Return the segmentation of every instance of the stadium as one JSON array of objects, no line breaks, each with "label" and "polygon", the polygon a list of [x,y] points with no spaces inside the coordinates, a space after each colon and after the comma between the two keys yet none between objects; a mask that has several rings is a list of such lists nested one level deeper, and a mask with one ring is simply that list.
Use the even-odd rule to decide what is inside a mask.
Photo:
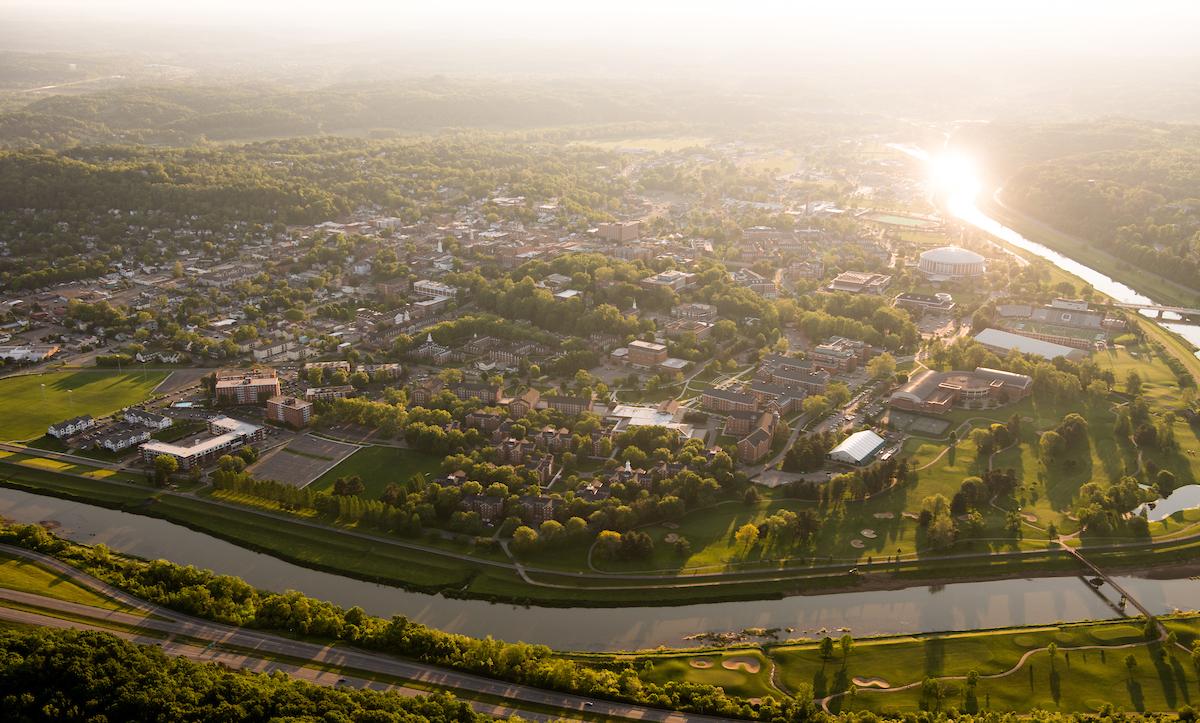
[{"label": "stadium", "polygon": [[956,246],[946,246],[929,250],[921,254],[918,265],[918,269],[932,280],[945,280],[967,278],[982,275],[986,270],[984,257],[972,251]]}]

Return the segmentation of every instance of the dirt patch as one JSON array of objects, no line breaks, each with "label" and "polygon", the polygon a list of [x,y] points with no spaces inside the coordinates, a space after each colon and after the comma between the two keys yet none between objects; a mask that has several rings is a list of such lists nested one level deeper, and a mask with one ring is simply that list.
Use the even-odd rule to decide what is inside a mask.
[{"label": "dirt patch", "polygon": [[740,670],[752,674],[757,674],[761,669],[761,664],[757,659],[750,657],[734,657],[725,659],[721,662],[722,667],[728,670]]},{"label": "dirt patch", "polygon": [[693,658],[688,661],[691,668],[698,669],[709,669],[713,667],[713,663],[710,659],[697,658]]},{"label": "dirt patch", "polygon": [[61,523],[56,520],[44,520],[37,522],[40,526],[47,530],[53,530],[57,529],[61,527]]},{"label": "dirt patch", "polygon": [[851,682],[856,686],[863,688],[889,689],[891,686],[889,682],[881,678],[874,677],[868,678],[854,677]]}]

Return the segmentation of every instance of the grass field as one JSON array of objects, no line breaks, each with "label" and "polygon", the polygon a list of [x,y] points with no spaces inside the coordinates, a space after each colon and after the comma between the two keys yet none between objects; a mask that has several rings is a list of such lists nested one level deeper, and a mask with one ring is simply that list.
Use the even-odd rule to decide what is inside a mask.
[{"label": "grass field", "polygon": [[79,415],[104,416],[146,399],[157,385],[167,376],[167,372],[123,373],[104,371],[72,371],[16,376],[0,379],[0,440],[24,440],[34,438],[44,434],[48,425]]},{"label": "grass field", "polygon": [[439,473],[441,460],[436,456],[412,450],[380,446],[374,446],[360,449],[312,482],[311,486],[314,491],[326,491],[332,489],[336,478],[357,475],[361,477],[365,485],[364,498],[376,499],[380,496],[388,484],[406,481],[415,474],[425,474],[431,477]]},{"label": "grass field", "polygon": [[127,608],[119,603],[77,584],[64,575],[45,568],[35,563],[0,552],[0,587],[25,592],[37,594],[57,599],[110,610],[123,610]]}]

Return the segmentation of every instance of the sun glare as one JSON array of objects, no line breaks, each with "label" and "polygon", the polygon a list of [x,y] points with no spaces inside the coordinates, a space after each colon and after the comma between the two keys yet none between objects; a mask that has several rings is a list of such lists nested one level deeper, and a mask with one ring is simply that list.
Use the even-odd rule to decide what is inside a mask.
[{"label": "sun glare", "polygon": [[958,197],[974,198],[981,188],[977,167],[971,158],[960,153],[952,152],[933,157],[929,163],[929,178],[933,191],[939,195],[950,195]]}]

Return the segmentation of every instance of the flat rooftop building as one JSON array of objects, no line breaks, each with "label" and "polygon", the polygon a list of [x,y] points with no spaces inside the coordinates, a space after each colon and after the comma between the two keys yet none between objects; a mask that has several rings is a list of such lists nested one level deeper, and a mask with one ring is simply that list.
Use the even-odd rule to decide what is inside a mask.
[{"label": "flat rooftop building", "polygon": [[260,440],[263,435],[263,429],[256,425],[227,417],[218,417],[209,421],[209,433],[214,436],[201,440],[190,446],[154,441],[147,442],[141,445],[141,456],[144,461],[151,463],[159,456],[164,455],[175,458],[179,463],[181,469],[187,470],[194,466],[203,466],[213,461],[220,456],[250,442]]}]

